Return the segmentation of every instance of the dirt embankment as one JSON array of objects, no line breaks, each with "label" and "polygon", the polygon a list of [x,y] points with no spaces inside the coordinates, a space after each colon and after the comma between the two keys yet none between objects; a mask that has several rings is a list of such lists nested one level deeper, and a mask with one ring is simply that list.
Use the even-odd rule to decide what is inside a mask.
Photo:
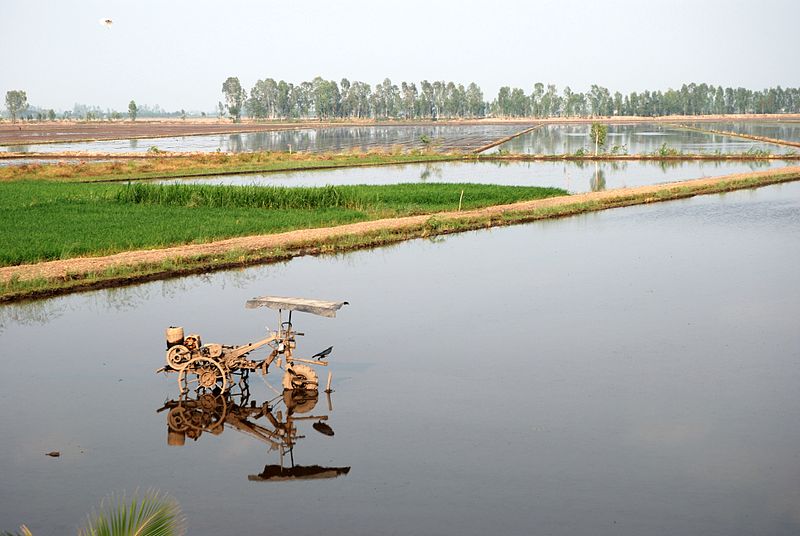
[{"label": "dirt embankment", "polygon": [[516,124],[531,126],[535,123],[584,123],[598,121],[606,123],[662,122],[747,121],[800,121],[800,114],[779,114],[775,115],[725,115],[648,117],[630,116],[581,118],[577,117],[561,118],[494,118],[427,121],[376,121],[370,120],[324,121],[281,121],[261,122],[246,120],[240,123],[210,119],[198,120],[172,120],[100,121],[90,122],[62,121],[35,123],[19,123],[0,122],[0,145],[28,145],[50,143],[183,136],[238,133],[294,129],[345,126],[418,126]]},{"label": "dirt embankment", "polygon": [[[581,194],[491,207],[476,210],[377,220],[326,228],[307,229],[275,234],[233,238],[208,243],[126,252],[102,257],[76,258],[0,268],[0,281],[20,280],[80,278],[82,274],[98,274],[114,268],[156,264],[163,262],[223,255],[232,251],[245,253],[264,252],[279,250],[286,251],[282,258],[303,254],[309,250],[346,237],[364,236],[384,231],[409,231],[405,238],[437,233],[435,227],[429,229],[432,217],[438,224],[455,224],[451,230],[462,230],[597,210],[614,207],[653,202],[757,186],[800,179],[800,165],[773,170],[672,183]],[[165,278],[172,274],[166,268],[158,275]]]}]

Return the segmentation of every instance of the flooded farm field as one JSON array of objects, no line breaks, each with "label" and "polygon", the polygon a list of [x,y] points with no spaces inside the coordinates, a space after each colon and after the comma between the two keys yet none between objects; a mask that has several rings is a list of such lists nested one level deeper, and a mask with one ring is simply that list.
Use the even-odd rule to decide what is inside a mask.
[{"label": "flooded farm field", "polygon": [[[403,243],[395,246],[334,256],[299,258],[289,262],[0,307],[1,377],[0,530],[12,530],[25,522],[35,534],[71,534],[100,499],[113,491],[156,488],[176,496],[188,516],[189,533],[454,534],[655,534],[794,535],[800,531],[799,384],[800,380],[800,285],[796,273],[800,260],[800,183],[795,183]],[[198,422],[179,441],[170,433],[170,415],[179,389],[174,378],[153,373],[164,361],[164,328],[174,324],[203,335],[204,341],[240,344],[263,336],[265,325],[276,328],[272,314],[243,308],[247,298],[268,294],[351,301],[334,319],[297,313],[294,326],[308,335],[298,340],[298,352],[308,355],[333,344],[331,407],[323,394],[294,414],[319,417],[299,422],[293,463],[339,469],[318,480],[276,481],[268,469],[279,461],[266,443],[226,423],[223,431],[212,426],[226,415],[252,421],[262,403],[277,396],[256,374],[250,378],[250,401],[203,399],[186,406]]]},{"label": "flooded farm field", "polygon": [[110,160],[99,158],[95,159],[88,159],[66,158],[56,160],[39,158],[8,158],[6,159],[0,158],[0,167],[8,166],[37,165],[46,165],[55,163],[76,164],[82,162],[92,162],[90,163],[106,162]]},{"label": "flooded farm field", "polygon": [[500,161],[423,163],[399,165],[234,175],[165,180],[160,183],[284,186],[288,187],[337,185],[451,182],[530,186],[559,187],[574,193],[638,186],[786,167],[787,162],[770,160],[744,162],[724,161],[671,161],[665,162],[643,161],[564,162],[542,161]]},{"label": "flooded farm field", "polygon": [[697,128],[729,132],[732,132],[793,142],[800,142],[800,121],[788,122],[731,122],[705,122],[693,123],[690,125]]},{"label": "flooded farm field", "polygon": [[513,124],[509,125],[429,126],[389,126],[333,127],[314,129],[304,129],[178,137],[108,140],[89,142],[55,143],[38,145],[6,146],[8,152],[36,152],[57,153],[75,151],[111,153],[145,152],[154,147],[161,151],[188,152],[242,152],[269,151],[338,152],[352,150],[389,149],[398,146],[406,150],[430,148],[445,152],[454,150],[469,152],[480,148],[494,141],[522,131],[531,125]]},{"label": "flooded farm field", "polygon": [[[740,153],[751,151],[766,151],[772,154],[784,154],[791,151],[790,147],[726,136],[705,133],[657,123],[638,123],[636,124],[609,124],[605,150],[622,154],[651,154],[658,153],[662,146],[686,153],[697,154],[714,154],[718,152],[723,154]],[[594,153],[594,141],[589,137],[590,124],[571,124],[566,125],[545,125],[486,151],[490,153],[504,150],[511,153],[534,154],[573,154],[582,149],[590,153]]]}]

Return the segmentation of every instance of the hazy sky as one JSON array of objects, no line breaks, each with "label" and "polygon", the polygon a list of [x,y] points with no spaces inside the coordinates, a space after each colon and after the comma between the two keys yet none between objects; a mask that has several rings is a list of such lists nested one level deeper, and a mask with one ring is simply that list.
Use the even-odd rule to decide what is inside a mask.
[{"label": "hazy sky", "polygon": [[[220,97],[223,80],[236,75],[248,90],[256,80],[269,77],[297,83],[318,76],[339,81],[342,77],[374,84],[388,77],[394,82],[440,79],[464,83],[477,82],[491,101],[501,85],[521,86],[528,93],[537,80],[584,92],[593,82],[623,92],[674,87],[693,81],[761,89],[768,86],[800,86],[799,44],[800,0],[764,0],[756,3],[741,0],[529,1],[465,1],[407,0],[390,2],[351,0],[260,1],[96,0],[3,0],[0,27],[0,91],[26,89],[29,104],[68,110],[77,102],[125,111],[130,99],[171,110],[213,110]],[[106,17],[115,21],[110,29],[98,23]]]}]

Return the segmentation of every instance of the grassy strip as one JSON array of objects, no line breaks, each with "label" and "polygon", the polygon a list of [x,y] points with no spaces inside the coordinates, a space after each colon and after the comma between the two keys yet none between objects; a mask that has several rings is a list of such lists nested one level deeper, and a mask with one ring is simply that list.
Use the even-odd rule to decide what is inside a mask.
[{"label": "grassy strip", "polygon": [[144,265],[116,267],[100,272],[72,274],[65,278],[53,279],[20,280],[15,278],[0,284],[0,302],[7,302],[41,298],[78,291],[98,289],[182,276],[216,270],[282,261],[301,255],[335,253],[396,243],[407,239],[436,236],[478,229],[568,216],[612,208],[691,197],[697,195],[720,193],[791,181],[800,180],[800,173],[775,173],[753,177],[745,177],[705,184],[666,187],[655,192],[604,197],[584,202],[571,202],[524,211],[508,211],[498,215],[482,217],[442,217],[432,216],[422,225],[400,229],[389,229],[369,233],[332,238],[319,243],[298,243],[282,248],[253,251],[232,250],[223,255],[188,257]]},{"label": "grassy strip", "polygon": [[462,161],[596,161],[637,160],[663,161],[703,160],[726,161],[799,160],[800,154],[794,153],[775,155],[758,152],[748,152],[733,154],[689,154],[670,150],[657,154],[640,155],[582,154],[533,155],[527,154],[465,154],[455,153],[443,154],[413,151],[408,153],[392,152],[345,153],[341,154],[277,153],[250,153],[222,154],[212,153],[197,155],[119,159],[108,162],[92,162],[12,165],[0,167],[0,183],[21,180],[39,180],[69,182],[108,182],[207,176],[225,174],[266,173],[286,171],[311,170],[433,162]]},{"label": "grassy strip", "polygon": [[[263,173],[279,171],[305,170],[412,163],[445,161],[463,159],[465,155],[455,154],[442,154],[413,151],[409,152],[354,152],[338,154],[325,154],[270,152],[228,154],[224,153],[214,153],[129,159],[124,160],[118,159],[108,162],[92,162],[12,165],[0,167],[0,182],[20,180],[45,180],[71,182],[122,181],[202,176],[224,174]],[[65,156],[65,158],[80,158],[80,156]]]},{"label": "grassy strip", "polygon": [[298,229],[333,226],[382,218],[423,214],[457,209],[461,200],[463,209],[470,209],[567,194],[562,189],[471,184],[411,184],[301,188],[175,184],[82,184],[36,181],[17,181],[2,185],[4,195],[0,197],[0,267],[87,255],[107,255],[117,252],[206,242],[233,237],[274,233]]}]

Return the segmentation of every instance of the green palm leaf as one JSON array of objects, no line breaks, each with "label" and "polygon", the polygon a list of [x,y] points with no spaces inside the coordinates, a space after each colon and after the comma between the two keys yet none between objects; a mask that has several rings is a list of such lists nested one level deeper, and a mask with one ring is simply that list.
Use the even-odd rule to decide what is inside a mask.
[{"label": "green palm leaf", "polygon": [[101,503],[99,510],[90,515],[86,526],[79,532],[79,536],[171,536],[185,534],[185,518],[177,501],[168,495],[153,491],[149,491],[140,497],[138,493],[134,493],[133,497],[129,499],[123,494],[121,497],[113,495],[104,499]]}]

